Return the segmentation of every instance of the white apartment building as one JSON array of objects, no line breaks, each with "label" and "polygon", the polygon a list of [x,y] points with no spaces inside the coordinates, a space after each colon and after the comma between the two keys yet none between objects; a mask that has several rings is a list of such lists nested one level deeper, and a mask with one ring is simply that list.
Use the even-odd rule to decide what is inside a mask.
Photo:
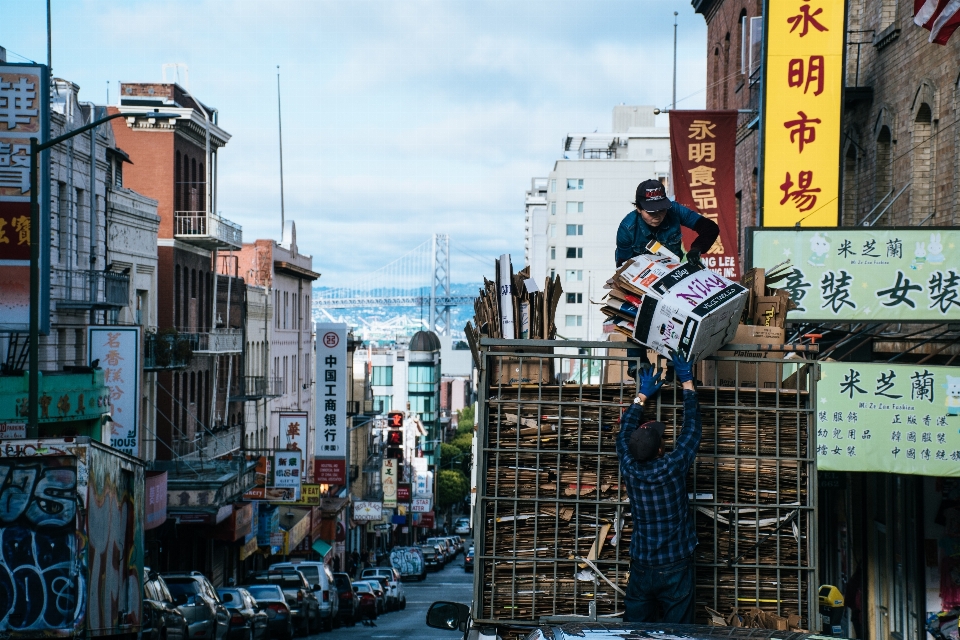
[{"label": "white apartment building", "polygon": [[669,193],[670,152],[668,127],[655,127],[653,106],[621,106],[613,108],[613,132],[605,133],[568,134],[565,139],[563,158],[556,161],[546,180],[545,211],[539,214],[538,179],[534,179],[531,190],[527,192],[526,256],[532,275],[539,280],[547,275],[560,274],[564,295],[558,307],[556,321],[559,336],[569,339],[602,340],[604,316],[600,312],[600,303],[604,293],[603,285],[615,271],[616,232],[621,221],[632,209],[637,185],[645,179],[658,179],[665,183]]}]

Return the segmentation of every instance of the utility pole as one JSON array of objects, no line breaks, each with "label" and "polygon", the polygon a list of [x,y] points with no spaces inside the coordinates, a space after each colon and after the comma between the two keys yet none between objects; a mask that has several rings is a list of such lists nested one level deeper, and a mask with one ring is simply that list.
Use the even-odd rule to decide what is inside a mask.
[{"label": "utility pole", "polygon": [[678,12],[674,11],[674,15],[675,19],[674,24],[673,70],[672,100],[671,109],[676,109],[676,95],[677,73],[677,20]]},{"label": "utility pole", "polygon": [[278,108],[278,123],[279,145],[280,190],[281,202],[281,231],[280,240],[283,241],[283,235],[285,227],[284,195],[283,176],[282,130],[282,117],[281,104],[280,81],[279,65],[277,65],[277,86]]}]

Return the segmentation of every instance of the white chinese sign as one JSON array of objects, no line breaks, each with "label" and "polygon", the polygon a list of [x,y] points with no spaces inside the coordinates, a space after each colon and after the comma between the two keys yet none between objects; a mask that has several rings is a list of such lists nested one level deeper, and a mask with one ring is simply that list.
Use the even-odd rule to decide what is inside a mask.
[{"label": "white chinese sign", "polygon": [[303,460],[302,452],[296,451],[279,451],[274,453],[273,462],[273,475],[274,481],[273,486],[279,488],[291,488],[295,489],[295,499],[299,499],[302,479],[302,472],[301,472]]},{"label": "white chinese sign", "polygon": [[411,506],[411,512],[416,513],[427,513],[431,511],[432,507],[432,499],[428,498],[413,498]]},{"label": "white chinese sign", "polygon": [[88,362],[99,361],[99,367],[104,371],[104,382],[110,392],[111,420],[110,446],[130,455],[139,457],[139,419],[140,327],[98,326],[87,328]]},{"label": "white chinese sign", "polygon": [[353,520],[357,521],[369,521],[367,522],[380,521],[382,518],[382,503],[378,502],[362,501],[354,502]]},{"label": "white chinese sign", "polygon": [[826,471],[859,471],[960,477],[960,367],[844,362],[823,362],[817,390],[817,467]]},{"label": "white chinese sign", "polygon": [[[281,439],[281,446],[288,451],[296,451],[303,454],[307,451],[307,442],[308,426],[307,422],[308,414],[305,412],[281,412],[279,415],[279,427]],[[306,458],[302,456],[301,465],[305,464]],[[302,465],[300,473],[305,473],[305,469]]]},{"label": "white chinese sign", "polygon": [[397,503],[398,463],[396,459],[384,459],[382,464],[381,475],[381,480],[383,495],[383,505],[386,507],[395,507]]},{"label": "white chinese sign", "polygon": [[347,325],[342,323],[316,323],[317,354],[316,405],[317,421],[314,452],[317,458],[346,458],[346,393],[347,383]]}]

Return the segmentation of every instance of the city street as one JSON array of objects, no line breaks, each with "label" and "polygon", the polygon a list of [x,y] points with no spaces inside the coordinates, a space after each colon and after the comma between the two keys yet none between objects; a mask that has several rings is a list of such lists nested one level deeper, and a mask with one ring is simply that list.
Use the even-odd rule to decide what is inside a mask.
[{"label": "city street", "polygon": [[426,613],[431,603],[438,600],[454,601],[469,604],[472,592],[474,574],[462,571],[462,554],[441,571],[428,574],[426,580],[419,582],[403,582],[407,600],[406,609],[380,615],[375,622],[376,627],[370,627],[360,624],[350,627],[341,627],[330,634],[324,633],[310,638],[324,638],[334,636],[338,638],[442,638],[446,639],[463,637],[461,633],[428,628],[425,623]]}]

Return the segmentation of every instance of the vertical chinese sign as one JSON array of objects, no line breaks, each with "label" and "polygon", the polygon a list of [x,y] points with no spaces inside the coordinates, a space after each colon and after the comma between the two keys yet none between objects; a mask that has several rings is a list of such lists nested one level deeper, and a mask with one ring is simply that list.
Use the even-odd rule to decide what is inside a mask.
[{"label": "vertical chinese sign", "polygon": [[381,480],[383,496],[383,506],[393,508],[397,506],[398,474],[399,466],[396,459],[384,459],[382,464],[381,475]]},{"label": "vertical chinese sign", "polygon": [[[672,161],[673,183],[677,201],[718,224],[721,233],[712,248],[701,257],[705,266],[726,278],[739,280],[738,244],[734,173],[737,117],[737,111],[680,111],[670,110],[670,138]],[[688,247],[693,238],[693,233],[685,228],[685,242]]]},{"label": "vertical chinese sign", "polygon": [[841,122],[842,107],[845,4],[844,0],[768,0],[764,12],[767,19],[763,144],[762,225],[766,227],[792,227],[797,223],[806,226],[834,227],[838,226]]},{"label": "vertical chinese sign", "polygon": [[[307,412],[281,412],[279,415],[279,426],[281,441],[281,448],[290,451],[297,451],[305,455],[307,448],[308,416]],[[306,456],[304,455],[302,463],[305,467],[301,469],[301,474],[306,473]]]},{"label": "vertical chinese sign", "polygon": [[299,500],[302,480],[301,470],[303,463],[303,456],[301,452],[293,451],[277,451],[273,457],[273,487],[287,491],[285,497],[289,500]]},{"label": "vertical chinese sign", "polygon": [[346,485],[346,449],[347,427],[346,418],[347,356],[346,323],[316,323],[317,352],[316,407],[317,422],[315,438],[314,453],[318,467],[321,461],[337,460],[343,462],[344,474],[339,484]]},{"label": "vertical chinese sign", "polygon": [[88,362],[99,360],[99,366],[104,372],[104,382],[110,393],[111,405],[111,422],[110,446],[130,455],[140,457],[139,446],[139,423],[140,327],[99,326],[87,328]]},{"label": "vertical chinese sign", "polygon": [[[36,137],[40,143],[46,141],[49,128],[48,73],[45,65],[0,64],[0,332],[29,332],[29,276],[31,216],[30,207],[30,137]],[[40,333],[46,335],[49,329],[49,195],[49,151],[41,155],[39,170],[40,236]]]}]

